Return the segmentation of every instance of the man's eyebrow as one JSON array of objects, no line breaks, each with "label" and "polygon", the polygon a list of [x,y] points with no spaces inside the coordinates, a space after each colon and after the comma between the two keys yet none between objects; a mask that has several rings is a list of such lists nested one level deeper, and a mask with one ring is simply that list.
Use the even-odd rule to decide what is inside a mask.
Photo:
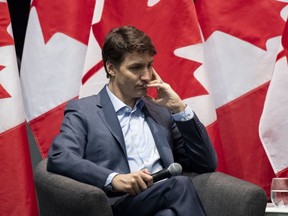
[{"label": "man's eyebrow", "polygon": [[128,66],[141,66],[146,64],[139,62],[135,62],[133,63],[132,63]]},{"label": "man's eyebrow", "polygon": [[[145,66],[146,64],[147,63],[141,62],[135,61],[137,62],[133,62],[128,66]],[[148,61],[147,65],[149,65],[153,64],[154,60],[153,60],[149,62]]]}]

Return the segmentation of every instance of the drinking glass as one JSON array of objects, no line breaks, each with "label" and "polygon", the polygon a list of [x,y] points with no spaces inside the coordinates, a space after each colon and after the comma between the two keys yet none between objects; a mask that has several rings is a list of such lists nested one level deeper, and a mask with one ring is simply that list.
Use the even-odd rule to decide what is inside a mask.
[{"label": "drinking glass", "polygon": [[274,178],[272,179],[271,188],[271,199],[273,204],[277,207],[288,207],[288,178]]}]

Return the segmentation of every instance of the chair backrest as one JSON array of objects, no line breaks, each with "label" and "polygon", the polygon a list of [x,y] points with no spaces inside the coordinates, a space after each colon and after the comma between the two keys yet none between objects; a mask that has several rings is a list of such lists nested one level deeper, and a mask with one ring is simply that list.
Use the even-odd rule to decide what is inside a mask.
[{"label": "chair backrest", "polygon": [[37,165],[37,166],[34,172],[34,179],[37,195],[38,204],[40,213],[41,216],[85,216],[112,216],[113,214],[106,195],[102,190],[94,186],[82,183],[66,177],[48,172],[46,168],[47,160],[46,158]]},{"label": "chair backrest", "polygon": [[220,172],[213,172],[211,173],[206,173],[199,175],[193,176],[192,180],[201,200],[206,211],[207,216],[264,216],[267,202],[266,192],[260,187],[256,185],[251,183],[234,177]]}]

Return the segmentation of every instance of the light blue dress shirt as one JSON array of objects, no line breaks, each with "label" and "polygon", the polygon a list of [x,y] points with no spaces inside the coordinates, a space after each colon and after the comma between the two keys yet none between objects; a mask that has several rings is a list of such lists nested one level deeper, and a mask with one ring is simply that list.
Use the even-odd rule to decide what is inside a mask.
[{"label": "light blue dress shirt", "polygon": [[[151,174],[159,171],[163,169],[163,168],[160,162],[160,157],[153,136],[149,127],[145,119],[145,116],[142,110],[144,103],[142,99],[138,99],[133,109],[125,104],[119,99],[109,90],[108,86],[105,87],[107,91],[110,99],[113,105],[122,129],[123,134],[125,142],[128,163],[130,168],[130,171],[133,172],[141,170],[147,168]],[[194,113],[188,105],[184,111],[173,115],[174,120],[179,121],[185,121],[193,118]],[[111,183],[112,179],[119,173],[111,173],[108,177],[106,181],[105,186]]]}]

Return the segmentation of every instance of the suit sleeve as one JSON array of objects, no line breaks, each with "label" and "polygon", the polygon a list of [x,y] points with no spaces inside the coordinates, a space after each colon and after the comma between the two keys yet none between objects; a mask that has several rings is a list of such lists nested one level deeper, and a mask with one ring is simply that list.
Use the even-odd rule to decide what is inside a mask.
[{"label": "suit sleeve", "polygon": [[173,132],[175,141],[174,146],[174,155],[175,161],[180,163],[183,167],[184,171],[188,171],[193,172],[202,173],[215,171],[217,167],[217,156],[213,146],[208,135],[205,127],[200,121],[195,113],[194,114],[193,118],[187,121],[175,121],[173,128]]},{"label": "suit sleeve", "polygon": [[52,144],[49,151],[48,156],[47,170],[52,172],[66,176],[82,182],[94,185],[102,189],[108,176],[112,171],[103,167],[99,166],[94,163],[90,161],[85,159],[85,152],[87,137],[87,123],[85,113],[81,111],[81,105],[76,101],[71,101],[67,106],[64,113],[64,118],[59,135],[57,135]]}]

